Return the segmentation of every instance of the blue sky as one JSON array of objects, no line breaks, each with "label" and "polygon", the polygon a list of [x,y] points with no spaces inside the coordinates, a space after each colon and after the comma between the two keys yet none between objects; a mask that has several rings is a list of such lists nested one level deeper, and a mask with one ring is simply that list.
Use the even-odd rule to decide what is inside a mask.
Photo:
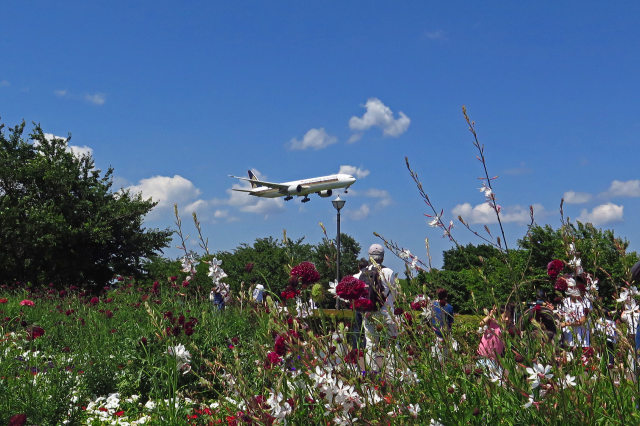
[{"label": "blue sky", "polygon": [[[229,191],[236,182],[228,174],[243,175],[251,167],[265,180],[286,181],[349,170],[359,178],[346,198],[341,227],[365,248],[376,240],[374,230],[425,258],[424,238],[429,237],[435,265],[440,264],[441,251],[452,246],[439,230],[428,227],[424,207],[404,165],[407,155],[446,223],[461,214],[479,230],[486,222],[495,234],[494,218],[486,215],[478,178],[483,173],[460,109],[466,105],[485,148],[490,174],[500,176],[493,184],[511,246],[524,234],[529,204],[535,206],[537,223],[559,226],[558,206],[565,196],[565,215],[611,229],[631,242],[631,249],[640,250],[640,178],[637,171],[640,93],[640,31],[637,26],[638,2],[563,2],[559,4],[523,2],[203,2],[58,2],[32,1],[6,3],[0,40],[3,62],[0,72],[0,117],[6,125],[35,121],[54,136],[73,135],[69,145],[92,152],[98,168],[114,167],[116,186],[139,190],[161,203],[147,219],[149,227],[173,226],[172,203],[180,204],[186,233],[195,236],[187,212],[197,210],[212,250],[227,250],[260,237],[288,235],[315,243],[322,238],[321,221],[332,237],[335,233],[335,212],[329,200],[315,197],[308,203],[260,200]],[[453,234],[462,243],[479,241],[456,223]],[[390,257],[386,263],[398,270],[400,262]]]}]

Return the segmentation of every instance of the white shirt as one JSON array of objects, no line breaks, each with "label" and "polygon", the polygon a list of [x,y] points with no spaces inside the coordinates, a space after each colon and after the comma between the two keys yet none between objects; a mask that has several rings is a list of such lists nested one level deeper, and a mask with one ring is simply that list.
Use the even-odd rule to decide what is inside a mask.
[{"label": "white shirt", "polygon": [[[572,301],[570,297],[566,297],[563,301],[560,307],[559,312],[562,317],[564,322],[569,322],[574,323],[580,321],[592,308],[591,302],[588,299],[584,298]],[[563,327],[563,335],[566,343],[573,347],[579,346],[584,347],[590,347],[590,334],[588,321],[582,325],[578,326],[569,326]]]},{"label": "white shirt", "polygon": [[255,301],[260,303],[263,302],[264,294],[264,286],[261,284],[257,284],[254,290],[253,291],[252,296]]}]

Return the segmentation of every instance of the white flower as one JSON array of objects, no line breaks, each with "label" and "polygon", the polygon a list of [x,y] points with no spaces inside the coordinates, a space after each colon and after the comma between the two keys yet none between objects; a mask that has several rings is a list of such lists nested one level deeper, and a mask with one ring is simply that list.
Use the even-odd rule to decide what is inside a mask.
[{"label": "white flower", "polygon": [[177,363],[177,368],[185,374],[189,372],[191,368],[189,364],[191,359],[191,355],[187,349],[185,348],[183,344],[176,345],[178,346],[168,348],[167,353],[172,356],[175,356]]},{"label": "white flower", "polygon": [[529,397],[528,402],[523,405],[523,408],[527,408],[531,407],[532,404],[534,404],[534,397],[533,395],[529,395]]},{"label": "white flower", "polygon": [[430,426],[444,426],[443,424],[438,421],[434,419],[431,419],[430,424],[429,422]]},{"label": "white flower", "polygon": [[440,226],[440,216],[436,215],[437,216],[434,216],[432,220],[427,224],[432,227],[436,227]]},{"label": "white flower", "polygon": [[532,368],[527,367],[526,370],[529,375],[528,380],[533,382],[531,384],[533,390],[540,384],[540,379],[546,378],[548,379],[553,377],[553,374],[550,373],[552,367],[549,365],[545,366],[541,365],[543,364],[535,363]]},{"label": "white flower", "polygon": [[407,406],[407,410],[412,417],[417,418],[419,411],[420,413],[420,408],[419,404],[410,404]]},{"label": "white flower", "polygon": [[576,377],[569,374],[566,374],[565,378],[563,381],[561,378],[561,382],[564,388],[576,386],[576,380],[575,382]]}]

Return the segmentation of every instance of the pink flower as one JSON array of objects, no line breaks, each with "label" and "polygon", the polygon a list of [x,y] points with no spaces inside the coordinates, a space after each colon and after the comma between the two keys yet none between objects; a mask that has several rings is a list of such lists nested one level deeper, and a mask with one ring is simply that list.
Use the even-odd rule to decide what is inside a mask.
[{"label": "pink flower", "polygon": [[33,301],[28,299],[23,299],[19,304],[22,306],[34,306],[34,302]]},{"label": "pink flower", "polygon": [[4,298],[0,298],[0,303],[7,303],[8,301],[8,299]]},{"label": "pink flower", "polygon": [[336,294],[341,298],[347,300],[353,300],[366,297],[368,295],[368,291],[364,282],[352,276],[344,277],[336,287]]}]

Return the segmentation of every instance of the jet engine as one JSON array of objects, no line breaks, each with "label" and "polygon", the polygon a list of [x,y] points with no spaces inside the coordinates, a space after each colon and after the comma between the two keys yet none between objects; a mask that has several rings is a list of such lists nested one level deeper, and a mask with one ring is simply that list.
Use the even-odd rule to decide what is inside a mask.
[{"label": "jet engine", "polygon": [[301,193],[303,188],[301,184],[297,185],[293,185],[289,186],[287,190],[288,194],[292,195],[296,195]]},{"label": "jet engine", "polygon": [[317,194],[321,197],[330,197],[332,194],[332,190],[330,189],[326,190],[325,190],[317,192]]}]

